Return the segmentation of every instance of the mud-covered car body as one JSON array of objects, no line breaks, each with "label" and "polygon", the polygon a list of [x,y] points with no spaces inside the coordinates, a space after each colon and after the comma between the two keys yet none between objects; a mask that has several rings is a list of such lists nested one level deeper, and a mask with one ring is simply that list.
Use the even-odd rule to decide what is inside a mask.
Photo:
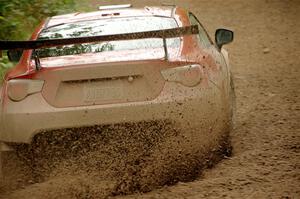
[{"label": "mud-covered car body", "polygon": [[[197,25],[199,29],[199,33],[168,39],[165,45],[161,39],[145,39],[134,41],[119,41],[102,43],[88,52],[71,49],[65,54],[55,54],[63,47],[51,48],[47,51],[40,50],[38,64],[33,50],[25,50],[19,62],[5,77],[1,95],[0,122],[0,143],[30,143],[33,138],[40,133],[47,133],[53,130],[111,124],[137,123],[145,121],[169,121],[187,137],[192,140],[199,136],[204,140],[216,140],[221,134],[229,131],[231,118],[230,107],[230,71],[227,52],[213,43],[202,26],[193,14],[179,7],[167,6],[165,7],[147,7],[139,9],[132,8],[107,10],[88,13],[77,13],[52,17],[41,24],[33,34],[31,40],[74,37],[79,36],[90,36],[89,32],[99,28],[94,34],[111,34],[139,32]],[[88,31],[82,35],[79,31]]]}]

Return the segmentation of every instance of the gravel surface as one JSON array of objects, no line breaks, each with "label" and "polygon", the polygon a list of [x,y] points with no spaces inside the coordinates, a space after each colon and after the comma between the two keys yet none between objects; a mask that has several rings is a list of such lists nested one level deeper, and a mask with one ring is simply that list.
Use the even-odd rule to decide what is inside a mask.
[{"label": "gravel surface", "polygon": [[236,198],[300,198],[300,74],[300,52],[299,47],[300,41],[299,37],[300,33],[299,21],[300,17],[300,2],[296,0],[281,1],[277,0],[228,0],[224,1],[212,0],[193,1],[175,2],[191,9],[209,30],[212,36],[215,29],[222,26],[232,28],[235,32],[235,42],[227,47],[229,51],[235,79],[237,102],[236,126],[232,134],[233,156],[223,161],[210,170],[206,170],[196,181],[188,183],[180,183],[174,186],[164,188],[147,194],[130,196],[124,198]]},{"label": "gravel surface", "polygon": [[[211,169],[206,169],[203,173],[197,172],[193,173],[194,177],[193,182],[181,182],[145,193],[138,193],[126,196],[116,196],[115,198],[215,198],[300,198],[300,80],[300,52],[299,48],[300,42],[299,36],[300,2],[296,0],[228,0],[224,1],[216,0],[186,0],[174,2],[190,9],[197,15],[212,37],[216,28],[221,27],[229,27],[235,31],[235,42],[226,47],[230,53],[230,57],[235,81],[237,100],[237,108],[235,128],[231,135],[233,150],[232,156],[225,159]],[[33,185],[27,185],[34,182],[27,179],[27,184],[20,188],[14,193],[6,195],[0,195],[4,198],[62,198],[71,197],[69,192],[78,193],[72,198],[95,198],[93,193],[100,188],[104,190],[113,190],[109,185],[114,184],[114,176],[108,177],[99,184],[99,176],[94,175],[95,184],[92,177],[86,178],[84,174],[75,176],[68,170],[69,174],[62,176],[55,174],[61,177],[48,180],[46,185],[37,183]],[[131,2],[135,5],[156,5],[159,1],[136,0]],[[144,146],[144,143],[138,139],[132,141],[133,144]],[[89,180],[89,187],[82,186],[87,178]],[[165,139],[165,137],[149,137],[156,140]],[[115,197],[101,194],[97,197]],[[95,5],[105,1],[92,1]],[[111,3],[120,3],[120,1],[111,1]],[[137,154],[144,155],[142,150]],[[132,173],[128,172],[127,180]],[[127,157],[130,161],[135,158]],[[119,162],[119,164],[126,164],[126,162]],[[95,164],[90,166],[95,169]]]}]

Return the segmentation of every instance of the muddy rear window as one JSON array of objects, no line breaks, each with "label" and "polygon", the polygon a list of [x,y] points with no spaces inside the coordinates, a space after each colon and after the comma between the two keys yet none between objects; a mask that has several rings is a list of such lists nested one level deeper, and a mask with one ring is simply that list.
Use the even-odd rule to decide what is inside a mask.
[{"label": "muddy rear window", "polygon": [[[129,18],[122,18],[106,19],[86,21],[74,23],[62,24],[44,29],[40,34],[38,39],[41,40],[49,39],[68,38],[92,36],[116,34],[140,32],[173,28],[179,27],[173,18],[159,17],[131,17]],[[41,58],[46,57],[50,57],[81,54],[86,53],[99,53],[105,51],[114,51],[127,50],[142,49],[163,47],[163,43],[162,39],[152,38],[150,39],[143,39],[133,40],[117,41],[103,42],[88,44],[79,44],[47,48],[38,50],[38,53]],[[180,45],[180,38],[171,38],[167,40],[167,46],[175,48]]]}]

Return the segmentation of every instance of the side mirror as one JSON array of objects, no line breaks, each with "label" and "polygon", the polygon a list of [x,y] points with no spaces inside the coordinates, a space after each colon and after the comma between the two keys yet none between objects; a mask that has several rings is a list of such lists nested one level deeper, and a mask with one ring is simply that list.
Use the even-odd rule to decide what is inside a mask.
[{"label": "side mirror", "polygon": [[12,62],[19,62],[19,60],[20,60],[23,53],[23,51],[21,50],[8,50],[7,53],[8,59]]},{"label": "side mirror", "polygon": [[234,35],[233,31],[225,29],[217,29],[215,35],[215,39],[216,45],[217,45],[219,49],[221,49],[223,45],[230,43],[233,41]]}]

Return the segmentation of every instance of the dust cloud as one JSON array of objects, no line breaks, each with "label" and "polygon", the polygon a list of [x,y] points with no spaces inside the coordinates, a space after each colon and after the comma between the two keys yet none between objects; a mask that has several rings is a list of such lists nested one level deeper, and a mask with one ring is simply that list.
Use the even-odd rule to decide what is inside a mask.
[{"label": "dust cloud", "polygon": [[[9,183],[2,188],[4,193],[15,192],[8,197],[15,198],[105,198],[110,196],[131,194],[137,192],[147,192],[166,185],[173,185],[180,181],[186,182],[191,181],[198,177],[203,168],[211,167],[215,162],[220,160],[225,155],[230,155],[228,137],[223,135],[217,142],[217,147],[200,147],[173,126],[171,121],[154,121],[135,124],[123,124],[66,129],[42,133],[35,137],[31,145],[15,145],[16,157],[24,164],[16,168],[28,175],[22,176],[15,176],[5,182]],[[16,167],[6,168],[6,172]]]}]

